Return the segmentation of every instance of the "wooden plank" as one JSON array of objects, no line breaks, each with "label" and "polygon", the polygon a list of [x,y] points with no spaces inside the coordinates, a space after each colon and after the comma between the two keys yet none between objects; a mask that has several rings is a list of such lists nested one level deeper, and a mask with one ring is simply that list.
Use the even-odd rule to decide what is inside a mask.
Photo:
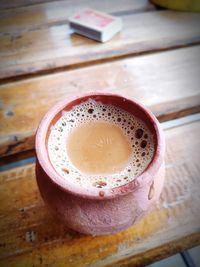
[{"label": "wooden plank", "polygon": [[18,8],[17,9],[5,10],[0,11],[0,27],[1,31],[0,36],[13,33],[13,34],[18,35],[22,32],[31,31],[47,27],[51,25],[60,25],[68,23],[68,17],[74,13],[82,8],[88,7],[96,9],[103,12],[111,13],[120,15],[129,13],[128,14],[147,11],[155,9],[155,6],[147,0],[128,0],[122,1],[118,0],[112,1],[101,0],[103,1],[91,0],[79,0],[67,1],[61,1],[47,2],[37,5]]},{"label": "wooden plank", "polygon": [[6,156],[34,148],[34,136],[35,130],[40,120],[44,114],[53,104],[67,96],[94,90],[121,93],[128,97],[137,99],[150,108],[162,121],[200,111],[199,84],[200,83],[199,70],[200,46],[197,46],[192,48],[188,48],[131,58],[103,64],[55,74],[8,84],[0,86],[0,97],[1,101],[0,118],[0,156]]},{"label": "wooden plank", "polygon": [[11,1],[1,0],[0,4],[0,8],[1,10],[4,9],[14,8],[27,6],[32,5],[34,5],[40,3],[44,3],[48,1],[49,2],[56,1],[54,0],[28,0],[30,1],[24,0],[13,0]]},{"label": "wooden plank", "polygon": [[0,37],[0,79],[8,79],[12,77],[22,77],[26,75],[52,72],[52,71],[72,68],[79,66],[85,66],[86,64],[119,58],[123,56],[168,49],[198,43],[200,42],[200,15],[197,13],[179,13],[171,11],[162,11],[158,12],[149,12],[136,14],[123,17],[124,21],[124,26],[122,31],[107,43],[102,44],[84,37],[72,33],[68,25],[49,26],[49,28],[44,28],[40,27],[36,30],[28,30],[27,32],[15,33],[9,33]]},{"label": "wooden plank", "polygon": [[[49,11],[52,16],[54,7],[56,12],[59,7],[64,8],[76,8],[89,7],[96,8],[103,11],[110,12],[109,7],[110,9],[111,3],[114,7],[114,3],[116,3],[118,9],[123,11],[132,10],[143,10],[143,8],[149,7],[153,8],[155,6],[146,0],[124,0],[123,3],[117,0],[115,1],[107,1],[103,0],[99,1],[95,0],[91,1],[91,0],[40,0],[19,0],[9,1],[1,0],[0,5],[0,9],[4,11],[6,11],[2,9],[7,9],[12,8],[11,12],[16,12],[18,7],[20,14],[22,9],[28,11],[33,10],[33,11],[37,10],[38,13],[43,10],[49,14]],[[30,12],[31,16],[34,13]],[[61,8],[59,11],[62,12]],[[15,8],[15,10],[12,9]],[[20,7],[21,10],[19,10]],[[65,11],[68,12],[68,10]],[[22,12],[23,15],[23,11]]]},{"label": "wooden plank", "polygon": [[0,214],[1,218],[0,223],[0,241],[1,239],[0,255],[1,259],[0,266],[74,266],[142,266],[154,261],[168,256],[180,250],[186,249],[195,245],[200,244],[200,207],[199,203],[200,199],[200,179],[199,174],[200,170],[199,161],[200,153],[199,149],[200,141],[199,137],[200,131],[200,121],[173,128],[165,131],[167,144],[166,159],[166,181],[162,195],[156,209],[138,224],[120,233],[114,235],[98,237],[93,237],[79,234],[67,229],[51,217],[39,194],[36,184],[34,169],[34,165],[25,166],[1,173],[0,184]]}]

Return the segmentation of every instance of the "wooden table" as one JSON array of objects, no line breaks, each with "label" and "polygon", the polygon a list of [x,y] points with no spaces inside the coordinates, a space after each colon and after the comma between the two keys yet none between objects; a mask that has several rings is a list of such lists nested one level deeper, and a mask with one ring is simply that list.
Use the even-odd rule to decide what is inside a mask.
[{"label": "wooden table", "polygon": [[[34,136],[37,125],[44,114],[53,104],[69,95],[94,90],[120,93],[140,101],[152,110],[161,122],[183,117],[200,111],[200,74],[199,70],[200,54],[200,14],[176,12],[157,8],[145,0],[123,0],[107,1],[77,0],[73,1],[67,0],[54,1],[34,0],[8,1],[2,0],[0,4],[0,122],[0,161],[2,165],[34,156]],[[50,215],[39,194],[35,178],[34,164],[28,164],[0,172],[0,266],[93,266],[141,266],[191,247],[200,244],[200,168],[199,164],[200,154],[200,127],[199,116],[187,117],[187,121],[177,120],[169,127],[164,124],[167,145],[166,158],[166,183],[161,197],[156,209],[138,224],[118,234],[100,237],[85,236],[66,229]],[[70,14],[83,6],[87,6],[123,17],[124,29],[110,41],[104,44],[73,34],[69,28],[67,19]]]}]

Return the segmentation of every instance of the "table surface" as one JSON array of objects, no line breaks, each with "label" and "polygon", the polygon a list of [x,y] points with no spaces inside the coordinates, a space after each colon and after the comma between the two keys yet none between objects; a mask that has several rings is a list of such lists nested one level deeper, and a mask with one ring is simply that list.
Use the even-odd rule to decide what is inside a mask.
[{"label": "table surface", "polygon": [[[167,143],[166,160],[166,180],[163,192],[155,210],[136,225],[114,235],[95,237],[83,235],[67,229],[53,218],[44,204],[38,191],[35,178],[35,163],[0,171],[0,266],[133,266],[142,266],[196,245],[200,244],[200,166],[199,162],[200,156],[200,125],[198,113],[200,109],[200,77],[199,73],[200,51],[200,14],[196,13],[176,12],[158,8],[145,0],[103,1],[81,0],[64,0],[54,1],[34,0],[8,1],[2,0],[0,4],[0,164],[3,165],[31,158],[34,154],[34,134],[40,120],[47,110],[59,100],[77,93],[95,90],[119,93],[138,100],[152,110],[161,123],[177,119],[172,123],[163,123]],[[123,30],[107,43],[102,44],[73,33],[68,26],[68,16],[82,7],[90,7],[122,17],[124,24]],[[187,119],[179,119],[187,115]]]}]

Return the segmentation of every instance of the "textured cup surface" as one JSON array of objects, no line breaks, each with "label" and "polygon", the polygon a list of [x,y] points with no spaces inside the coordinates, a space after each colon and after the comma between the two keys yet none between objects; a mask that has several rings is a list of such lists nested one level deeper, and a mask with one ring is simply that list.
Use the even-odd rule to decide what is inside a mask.
[{"label": "textured cup surface", "polygon": [[[89,94],[68,98],[55,106],[45,115],[38,128],[36,136],[36,154],[37,158],[36,169],[36,175],[37,181],[42,197],[54,214],[66,224],[66,226],[82,233],[97,235],[109,234],[120,231],[139,221],[143,216],[149,212],[159,197],[163,186],[165,173],[164,160],[165,143],[162,131],[157,120],[150,111],[137,102],[118,95],[106,93],[91,93]],[[62,116],[62,112],[71,110],[73,107],[82,103],[90,99],[121,108],[144,121],[153,135],[155,140],[155,150],[153,158],[145,171],[136,178],[124,185],[113,188],[95,188],[88,190],[77,186],[62,178],[54,169],[49,159],[47,145],[51,127]]]}]

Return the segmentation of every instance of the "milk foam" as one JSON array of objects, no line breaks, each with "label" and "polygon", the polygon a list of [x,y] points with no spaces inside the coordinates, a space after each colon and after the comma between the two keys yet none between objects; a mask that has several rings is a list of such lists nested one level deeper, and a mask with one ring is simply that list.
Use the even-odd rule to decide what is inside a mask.
[{"label": "milk foam", "polygon": [[[154,150],[154,140],[152,135],[145,123],[131,114],[117,107],[111,105],[103,104],[90,99],[87,101],[75,107],[69,111],[63,111],[60,119],[52,126],[48,141],[48,151],[50,160],[57,173],[64,179],[70,179],[71,182],[85,188],[93,187],[102,188],[114,188],[126,184],[142,173],[147,167],[153,158]],[[74,128],[86,123],[92,122],[95,121],[100,121],[107,122],[119,126],[128,139],[132,148],[132,152],[129,163],[127,165],[121,172],[103,175],[91,175],[83,173],[72,164],[68,155],[67,154],[67,138]]]}]

